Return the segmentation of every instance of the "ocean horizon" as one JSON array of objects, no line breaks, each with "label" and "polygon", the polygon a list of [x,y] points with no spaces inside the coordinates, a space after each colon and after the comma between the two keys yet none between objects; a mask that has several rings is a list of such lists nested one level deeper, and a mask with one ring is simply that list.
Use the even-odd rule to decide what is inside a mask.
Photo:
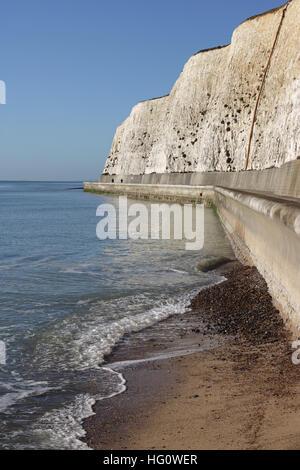
[{"label": "ocean horizon", "polygon": [[71,190],[78,182],[6,182],[0,182],[0,208],[2,221],[0,257],[0,288],[1,294],[0,339],[6,346],[7,363],[0,366],[1,449],[86,449],[82,420],[92,414],[92,405],[98,400],[123,392],[125,388],[125,379],[121,374],[104,366],[104,359],[126,334],[142,330],[172,315],[185,313],[191,298],[202,288],[220,281],[218,274],[201,272],[195,267],[199,260],[217,256],[232,256],[232,250],[218,219],[212,209],[205,209],[205,246],[201,252],[185,251],[184,240],[98,240],[96,236],[96,210],[99,204],[109,202],[117,207],[118,198],[114,196],[101,196]]}]

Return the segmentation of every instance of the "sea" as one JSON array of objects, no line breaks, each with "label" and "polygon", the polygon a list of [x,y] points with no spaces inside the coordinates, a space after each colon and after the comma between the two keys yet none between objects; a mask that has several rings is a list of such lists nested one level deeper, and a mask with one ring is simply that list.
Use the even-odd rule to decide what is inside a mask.
[{"label": "sea", "polygon": [[[125,335],[140,331],[168,317],[188,311],[190,299],[200,290],[221,281],[221,277],[213,271],[203,272],[200,267],[220,257],[233,258],[231,246],[213,209],[206,208],[204,214],[204,248],[197,251],[186,251],[186,240],[136,239],[113,239],[99,240],[96,235],[96,227],[99,219],[96,214],[99,204],[111,204],[120,218],[118,197],[84,193],[81,182],[42,182],[2,181],[0,185],[0,336],[2,351],[0,370],[0,449],[89,449],[84,440],[83,419],[93,414],[92,407],[95,402],[126,391],[126,377],[106,365],[105,358]],[[150,210],[150,201],[142,203]],[[129,199],[129,205],[138,202]]]}]

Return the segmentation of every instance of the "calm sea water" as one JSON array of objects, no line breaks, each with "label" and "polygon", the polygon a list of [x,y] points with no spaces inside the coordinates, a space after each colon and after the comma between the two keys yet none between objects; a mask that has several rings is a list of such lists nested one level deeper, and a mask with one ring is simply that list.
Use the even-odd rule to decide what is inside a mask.
[{"label": "calm sea water", "polygon": [[122,337],[125,333],[139,330],[171,315],[185,311],[191,297],[202,287],[218,282],[219,278],[214,274],[200,273],[194,265],[202,258],[223,255],[231,257],[232,252],[218,221],[211,209],[205,209],[205,248],[200,252],[187,252],[184,241],[153,241],[111,240],[99,241],[96,237],[96,208],[100,203],[109,202],[117,205],[118,198],[86,194],[80,189],[81,183],[33,182],[0,182],[0,208],[1,220],[0,243],[0,340],[5,342],[7,350],[7,364],[0,366],[0,449],[56,448],[61,449],[87,448],[80,438],[84,435],[81,425],[82,419],[90,414],[93,401],[124,391],[124,379],[120,374],[101,366],[104,357]]}]

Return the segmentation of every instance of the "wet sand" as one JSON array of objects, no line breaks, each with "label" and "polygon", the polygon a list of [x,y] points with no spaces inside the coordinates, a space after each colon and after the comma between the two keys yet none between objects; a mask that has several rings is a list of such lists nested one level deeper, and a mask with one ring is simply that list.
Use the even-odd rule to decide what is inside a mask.
[{"label": "wet sand", "polygon": [[107,364],[124,374],[127,382],[127,391],[113,398],[97,402],[94,408],[95,415],[85,420],[86,440],[91,448],[108,450],[125,449],[298,449],[300,445],[300,367],[292,364],[291,336],[284,326],[279,314],[273,306],[265,282],[254,267],[245,267],[234,261],[217,270],[226,276],[227,281],[200,292],[192,302],[190,312],[183,315],[176,315],[141,332],[126,336],[107,359]]}]

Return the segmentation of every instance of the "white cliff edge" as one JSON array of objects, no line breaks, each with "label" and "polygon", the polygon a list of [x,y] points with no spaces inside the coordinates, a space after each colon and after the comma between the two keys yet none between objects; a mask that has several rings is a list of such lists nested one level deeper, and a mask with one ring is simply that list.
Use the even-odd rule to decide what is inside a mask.
[{"label": "white cliff edge", "polygon": [[[117,129],[103,174],[130,175],[157,173],[217,171],[238,171],[244,169],[252,120],[256,101],[285,6],[277,9],[247,20],[234,31],[230,45],[197,53],[190,58],[168,96],[138,103],[132,110],[130,115]],[[300,156],[300,0],[292,0],[288,4],[272,57],[258,106],[248,168],[259,169],[277,167]]]}]

